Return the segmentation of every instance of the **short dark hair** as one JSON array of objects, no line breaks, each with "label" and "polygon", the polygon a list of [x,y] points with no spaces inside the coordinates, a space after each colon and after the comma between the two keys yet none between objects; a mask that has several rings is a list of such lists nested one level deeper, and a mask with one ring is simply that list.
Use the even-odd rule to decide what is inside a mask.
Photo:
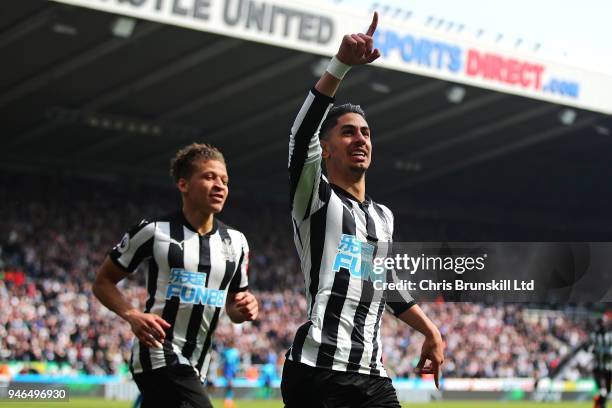
[{"label": "short dark hair", "polygon": [[196,160],[203,159],[204,161],[215,160],[222,162],[225,166],[225,161],[221,152],[215,147],[208,144],[193,143],[180,149],[171,161],[171,166],[170,173],[177,182],[180,178],[189,179],[195,170],[194,163]]},{"label": "short dark hair", "polygon": [[335,106],[330,109],[326,118],[323,122],[321,126],[320,133],[320,138],[326,138],[328,135],[330,130],[336,126],[339,118],[343,115],[347,113],[356,113],[360,115],[366,120],[366,115],[364,111],[360,105],[350,104],[352,103],[346,103],[346,104]]}]

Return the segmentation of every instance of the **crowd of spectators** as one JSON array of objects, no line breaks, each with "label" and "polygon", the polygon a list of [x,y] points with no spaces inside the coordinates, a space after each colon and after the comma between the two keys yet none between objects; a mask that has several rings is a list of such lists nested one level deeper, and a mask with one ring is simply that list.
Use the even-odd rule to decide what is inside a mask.
[{"label": "crowd of spectators", "polygon": [[[0,362],[52,362],[66,371],[93,374],[116,374],[124,372],[132,338],[129,326],[100,304],[91,293],[91,282],[106,253],[131,225],[143,218],[175,211],[179,201],[176,192],[170,189],[123,184],[119,187],[111,182],[42,176],[4,177],[0,186],[0,193],[4,198],[0,225]],[[444,374],[449,377],[530,377],[546,375],[568,351],[586,339],[585,323],[558,312],[535,314],[523,305],[495,305],[435,302],[420,305],[440,328],[447,346]],[[222,319],[215,338],[219,348],[231,338],[240,351],[243,368],[273,360],[280,365],[298,327],[305,321],[306,309],[302,276],[293,246],[293,238],[286,203],[267,202],[263,205],[245,197],[233,197],[221,219],[245,232],[251,248],[250,286],[260,301],[260,320],[242,325],[232,325],[226,317]],[[384,316],[382,334],[385,365],[392,376],[411,377],[419,355],[422,336],[388,314]],[[122,290],[136,304],[144,304],[146,294],[142,273],[121,282]]]}]

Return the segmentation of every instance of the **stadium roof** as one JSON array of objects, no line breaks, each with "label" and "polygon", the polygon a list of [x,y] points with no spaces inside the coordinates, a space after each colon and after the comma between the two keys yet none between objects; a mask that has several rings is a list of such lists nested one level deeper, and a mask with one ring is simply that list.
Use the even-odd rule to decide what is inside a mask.
[{"label": "stadium roof", "polygon": [[[293,118],[321,67],[321,56],[140,20],[130,33],[130,21],[118,21],[117,15],[40,0],[0,2],[0,47],[3,57],[0,80],[1,160],[3,168],[48,172],[57,171],[169,183],[167,167],[176,148],[196,140],[219,145],[228,159],[232,190],[247,194],[286,197],[288,134]],[[608,115],[375,67],[361,67],[350,73],[336,99],[362,104],[373,129],[374,163],[368,175],[369,193],[379,201],[388,202],[394,211],[481,220],[520,220],[527,223],[563,224],[565,228],[586,228],[611,234],[612,226],[609,206],[612,201],[612,118]]]}]

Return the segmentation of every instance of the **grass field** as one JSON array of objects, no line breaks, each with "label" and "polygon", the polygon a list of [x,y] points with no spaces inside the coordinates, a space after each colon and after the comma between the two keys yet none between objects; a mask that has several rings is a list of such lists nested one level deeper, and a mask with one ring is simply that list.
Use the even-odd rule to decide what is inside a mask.
[{"label": "grass field", "polygon": [[[520,401],[514,402],[483,402],[464,401],[460,402],[446,402],[426,404],[404,404],[403,407],[420,408],[434,408],[438,407],[447,408],[541,408],[547,407],[554,408],[588,408],[592,407],[592,402],[577,403],[573,402],[557,403],[540,403]],[[10,402],[0,401],[0,408],[23,408],[27,407],[38,408],[57,408],[62,407],[71,408],[129,408],[133,405],[128,402],[107,401],[102,399],[75,398],[66,403],[60,402],[32,402],[28,403],[22,402]],[[248,401],[237,401],[236,408],[281,408],[283,404],[279,401]],[[224,404],[220,401],[213,401],[214,407],[222,408]]]}]

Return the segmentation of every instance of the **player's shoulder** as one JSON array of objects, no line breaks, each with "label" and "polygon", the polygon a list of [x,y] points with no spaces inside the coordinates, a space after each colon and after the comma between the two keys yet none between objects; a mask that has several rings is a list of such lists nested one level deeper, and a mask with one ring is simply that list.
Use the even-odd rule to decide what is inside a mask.
[{"label": "player's shoulder", "polygon": [[137,225],[144,226],[151,224],[154,224],[160,222],[170,222],[181,218],[177,211],[160,214],[149,215],[141,218]]},{"label": "player's shoulder", "polygon": [[389,209],[386,205],[372,201],[372,205],[381,217],[388,219],[391,222],[393,222],[394,218],[393,212]]},{"label": "player's shoulder", "polygon": [[141,218],[140,220],[130,226],[127,233],[131,237],[135,236],[135,235],[144,230],[146,231],[147,230],[151,229],[152,221],[148,218]]},{"label": "player's shoulder", "polygon": [[229,225],[218,219],[216,219],[217,226],[220,233],[223,231],[227,233],[232,239],[245,240],[247,240],[245,236],[241,231],[234,227]]},{"label": "player's shoulder", "polygon": [[121,254],[125,253],[129,248],[131,244],[129,244],[135,240],[141,242],[149,240],[154,234],[155,229],[153,222],[146,218],[142,218],[137,222],[131,225],[123,235],[119,243],[112,248],[117,251]]},{"label": "player's shoulder", "polygon": [[150,216],[146,216],[140,219],[139,221],[132,225],[128,231],[129,235],[133,237],[133,236],[142,231],[153,234],[156,230],[155,226],[159,223],[166,222],[171,222],[174,220],[180,221],[180,218],[175,211],[174,213],[167,213],[162,215]]}]

